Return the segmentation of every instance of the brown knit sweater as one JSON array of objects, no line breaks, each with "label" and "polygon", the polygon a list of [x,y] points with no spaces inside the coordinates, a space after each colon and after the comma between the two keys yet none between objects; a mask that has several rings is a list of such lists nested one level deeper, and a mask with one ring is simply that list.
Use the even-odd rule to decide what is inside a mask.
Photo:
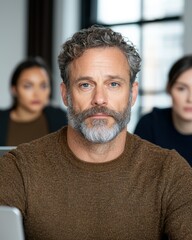
[{"label": "brown knit sweater", "polygon": [[66,140],[66,128],[29,143],[21,145],[15,150],[0,159],[0,204],[18,207],[22,211],[27,240],[161,240],[164,233],[168,234],[172,240],[192,240],[192,169],[188,166],[187,162],[174,151],[165,150],[135,136],[127,133],[127,139],[124,153],[119,158],[112,161],[98,164],[84,162],[75,157],[68,147]]}]

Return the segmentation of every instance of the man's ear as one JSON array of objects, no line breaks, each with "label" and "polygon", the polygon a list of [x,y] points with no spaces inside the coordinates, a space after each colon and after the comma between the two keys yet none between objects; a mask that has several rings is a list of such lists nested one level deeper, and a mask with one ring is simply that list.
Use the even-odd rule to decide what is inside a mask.
[{"label": "man's ear", "polygon": [[62,82],[60,85],[60,89],[61,95],[63,102],[67,108],[68,104],[67,95],[67,90],[66,85]]},{"label": "man's ear", "polygon": [[132,91],[131,89],[132,95],[132,99],[131,106],[133,106],[134,105],[137,98],[138,92],[138,82],[134,82],[132,86]]}]

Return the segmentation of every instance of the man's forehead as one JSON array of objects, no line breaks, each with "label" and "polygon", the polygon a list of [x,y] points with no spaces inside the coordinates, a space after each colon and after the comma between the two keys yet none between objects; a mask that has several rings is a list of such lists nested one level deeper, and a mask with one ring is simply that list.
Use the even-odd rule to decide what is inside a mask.
[{"label": "man's forehead", "polygon": [[113,47],[109,47],[111,48],[92,48],[85,51],[81,56],[74,60],[70,63],[70,74],[73,75],[78,73],[81,75],[83,72],[83,75],[91,76],[94,72],[103,72],[104,75],[115,75],[113,76],[124,74],[129,74],[130,70],[129,64],[127,59],[120,49]]}]

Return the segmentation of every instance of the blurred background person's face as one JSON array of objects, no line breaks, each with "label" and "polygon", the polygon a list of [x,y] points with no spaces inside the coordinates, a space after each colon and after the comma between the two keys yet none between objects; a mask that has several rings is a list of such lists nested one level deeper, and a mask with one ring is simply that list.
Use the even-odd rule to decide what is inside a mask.
[{"label": "blurred background person's face", "polygon": [[173,113],[174,115],[182,120],[188,121],[192,121],[192,69],[189,69],[181,74],[173,85],[170,91],[171,99],[172,97],[173,109]]},{"label": "blurred background person's face", "polygon": [[17,99],[17,107],[15,108],[21,108],[26,111],[30,112],[35,113],[42,111],[44,107],[48,104],[49,100],[50,92],[50,82],[49,77],[47,73],[43,68],[37,67],[33,67],[23,71],[20,75],[16,86],[12,88],[14,94]]}]

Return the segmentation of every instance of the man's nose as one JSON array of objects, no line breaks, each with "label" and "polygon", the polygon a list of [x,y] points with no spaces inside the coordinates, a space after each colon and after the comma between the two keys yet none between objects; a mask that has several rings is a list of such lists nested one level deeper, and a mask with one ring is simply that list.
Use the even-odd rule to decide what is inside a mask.
[{"label": "man's nose", "polygon": [[96,106],[94,105],[97,105],[102,106],[107,104],[107,93],[105,89],[103,88],[105,87],[101,87],[97,86],[95,89],[94,94],[93,92],[92,105]]}]

